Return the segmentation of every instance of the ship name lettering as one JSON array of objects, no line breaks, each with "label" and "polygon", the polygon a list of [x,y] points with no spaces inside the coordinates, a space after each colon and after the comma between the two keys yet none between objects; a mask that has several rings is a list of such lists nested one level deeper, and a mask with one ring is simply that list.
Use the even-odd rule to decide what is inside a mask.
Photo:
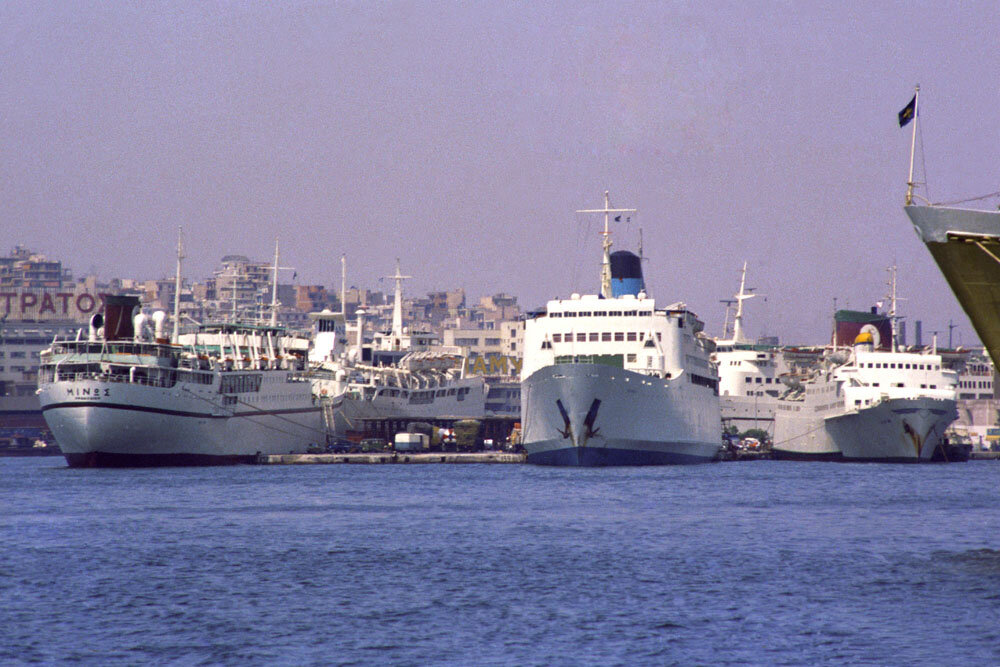
[{"label": "ship name lettering", "polygon": [[76,397],[110,397],[110,388],[93,387],[71,388],[67,388],[67,394]]}]

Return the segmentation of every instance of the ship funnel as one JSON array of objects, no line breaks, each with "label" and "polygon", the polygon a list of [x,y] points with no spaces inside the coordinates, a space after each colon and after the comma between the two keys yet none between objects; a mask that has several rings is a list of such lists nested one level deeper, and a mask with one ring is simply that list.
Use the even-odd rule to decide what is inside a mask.
[{"label": "ship funnel", "polygon": [[611,292],[613,299],[626,295],[637,296],[645,290],[640,257],[629,251],[617,251],[610,254],[611,282]]},{"label": "ship funnel", "polygon": [[100,313],[95,313],[90,319],[88,340],[92,342],[96,341],[103,334],[104,320],[104,316]]},{"label": "ship funnel", "polygon": [[144,313],[140,312],[133,318],[134,338],[136,342],[141,341],[144,333],[143,329],[145,325],[147,317]]},{"label": "ship funnel", "polygon": [[105,300],[105,341],[127,340],[134,338],[133,321],[140,309],[140,300],[137,296],[119,295],[106,295]]},{"label": "ship funnel", "polygon": [[159,340],[164,338],[163,333],[164,325],[166,318],[166,314],[163,310],[158,310],[153,313],[152,317],[154,325],[154,337]]}]

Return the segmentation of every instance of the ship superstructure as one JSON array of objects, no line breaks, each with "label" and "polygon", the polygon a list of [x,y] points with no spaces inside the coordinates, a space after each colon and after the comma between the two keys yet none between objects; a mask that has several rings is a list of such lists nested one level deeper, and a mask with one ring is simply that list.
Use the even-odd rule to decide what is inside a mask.
[{"label": "ship superstructure", "polygon": [[604,208],[581,212],[605,215],[601,293],[548,301],[545,309],[528,317],[525,324],[525,347],[521,378],[523,441],[529,463],[577,466],[669,464],[711,461],[721,446],[721,428],[718,398],[718,377],[710,358],[712,343],[703,333],[703,324],[681,301],[660,308],[643,287],[640,257],[628,252],[612,253],[608,217],[635,214],[635,209],[612,209],[606,192]]},{"label": "ship superstructure", "polygon": [[720,410],[724,427],[734,427],[740,431],[751,429],[773,430],[774,418],[778,398],[784,389],[779,377],[790,370],[778,345],[756,344],[746,338],[743,327],[744,301],[756,296],[746,285],[746,262],[741,274],[740,289],[733,297],[736,307],[731,334],[728,328],[728,319],[724,337],[715,341],[716,347],[713,356],[719,375]]}]

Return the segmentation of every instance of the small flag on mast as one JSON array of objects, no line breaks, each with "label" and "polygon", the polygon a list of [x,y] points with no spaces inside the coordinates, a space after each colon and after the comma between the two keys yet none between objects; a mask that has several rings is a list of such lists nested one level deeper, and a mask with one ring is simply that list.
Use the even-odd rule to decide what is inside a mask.
[{"label": "small flag on mast", "polygon": [[916,94],[902,110],[898,111],[898,121],[901,128],[903,127],[913,120],[916,112]]}]

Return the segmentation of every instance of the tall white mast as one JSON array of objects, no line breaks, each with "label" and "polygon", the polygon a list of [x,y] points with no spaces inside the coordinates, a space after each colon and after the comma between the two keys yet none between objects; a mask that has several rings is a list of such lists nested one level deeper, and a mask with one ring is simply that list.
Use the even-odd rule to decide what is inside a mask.
[{"label": "tall white mast", "polygon": [[399,258],[397,258],[396,274],[389,277],[395,280],[395,292],[392,328],[393,348],[398,349],[401,343],[402,331],[402,280],[412,278],[408,276],[401,275]]},{"label": "tall white mast", "polygon": [[891,342],[890,349],[893,353],[897,351],[897,292],[896,294],[897,282],[896,277],[897,267],[894,265],[888,269],[890,276],[888,285],[890,290],[889,297],[889,314],[891,325]]},{"label": "tall white mast", "polygon": [[717,344],[736,344],[746,342],[743,337],[742,330],[743,302],[758,295],[751,293],[755,288],[747,288],[745,285],[745,279],[747,267],[747,262],[745,261],[742,271],[739,292],[730,299],[722,301],[727,305],[726,316],[723,332],[724,336],[729,334],[728,320],[730,308],[733,303],[737,304],[733,327],[732,339],[716,340]]},{"label": "tall white mast", "polygon": [[[596,209],[578,210],[577,213],[604,213],[603,248],[603,257],[601,273],[601,295],[606,298],[611,298],[612,294],[611,285],[610,250],[612,246],[609,225],[611,212],[620,214],[627,213],[637,213],[637,209],[614,209],[610,208],[609,191],[606,190],[604,194],[604,209]],[[616,221],[620,221],[621,215],[617,215]]]},{"label": "tall white mast", "polygon": [[914,115],[911,142],[911,153],[909,167],[908,185],[905,203],[908,206],[912,204],[914,184],[913,179],[914,156],[915,150],[915,137],[917,129],[917,125],[919,116],[918,111],[920,87],[918,83],[915,88],[914,105]]},{"label": "tall white mast", "polygon": [[272,289],[271,314],[270,323],[271,326],[276,326],[277,322],[277,298],[276,294],[277,290],[277,279],[279,263],[279,250],[278,239],[276,236],[275,247],[275,252],[273,268]]},{"label": "tall white mast", "polygon": [[341,258],[342,270],[342,278],[341,303],[341,314],[346,317],[346,255],[342,254]]},{"label": "tall white mast", "polygon": [[279,269],[292,270],[294,267],[279,267],[279,256],[278,239],[276,236],[275,247],[275,254],[273,267],[272,290],[271,312],[270,325],[277,326],[277,313],[278,309],[277,296],[277,279]]},{"label": "tall white mast", "polygon": [[737,302],[737,308],[734,320],[734,325],[733,342],[738,343],[743,342],[742,329],[743,301],[752,298],[757,295],[748,292],[745,288],[745,280],[747,265],[745,260],[742,272],[739,293],[733,297]]},{"label": "tall white mast", "polygon": [[175,281],[174,308],[171,343],[177,344],[179,339],[180,296],[181,288],[181,266],[183,257],[182,232],[182,227],[179,226],[178,231],[177,257]]}]

